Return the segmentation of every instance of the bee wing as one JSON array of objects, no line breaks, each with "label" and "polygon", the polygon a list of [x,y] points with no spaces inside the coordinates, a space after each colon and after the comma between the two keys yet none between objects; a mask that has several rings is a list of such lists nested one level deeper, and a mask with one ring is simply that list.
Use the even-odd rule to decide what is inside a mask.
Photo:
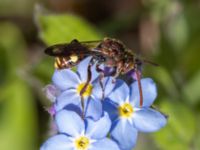
[{"label": "bee wing", "polygon": [[160,66],[158,64],[147,59],[138,55],[139,54],[134,53],[134,51],[130,49],[126,49],[127,52],[135,56],[136,58],[136,59],[140,60],[141,63],[149,64],[155,66]]},{"label": "bee wing", "polygon": [[144,63],[146,63],[154,66],[158,66],[160,65],[149,60],[143,59],[142,59]]},{"label": "bee wing", "polygon": [[46,48],[44,52],[45,52],[45,54],[52,56],[60,56],[64,55],[65,48],[67,44],[57,44]]},{"label": "bee wing", "polygon": [[78,42],[77,40],[73,40],[71,43],[63,44],[57,44],[49,47],[45,49],[45,52],[47,55],[60,57],[63,56],[70,56],[71,54],[75,54],[82,55],[86,54],[90,55],[91,52],[92,54],[92,49],[93,49],[97,46],[100,41],[92,41]]},{"label": "bee wing", "polygon": [[152,61],[140,56],[136,55],[136,57],[139,61],[140,60],[141,63],[145,64],[149,64],[153,66],[158,66],[160,65],[154,62],[152,62]]}]

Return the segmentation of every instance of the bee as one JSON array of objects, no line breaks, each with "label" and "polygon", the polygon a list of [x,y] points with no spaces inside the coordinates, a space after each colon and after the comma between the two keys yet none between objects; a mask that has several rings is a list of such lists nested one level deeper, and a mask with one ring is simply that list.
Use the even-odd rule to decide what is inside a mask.
[{"label": "bee", "polygon": [[87,69],[88,73],[88,78],[86,84],[83,88],[81,92],[82,93],[84,92],[91,79],[91,68],[95,63],[96,65],[96,70],[101,74],[102,78],[106,74],[105,70],[100,68],[101,64],[104,64],[104,66],[109,68],[113,70],[109,73],[109,75],[114,77],[115,78],[119,76],[121,74],[126,74],[131,71],[135,72],[138,83],[139,90],[140,94],[140,106],[142,106],[143,102],[142,89],[140,80],[141,76],[140,69],[143,63],[144,62],[148,62],[148,61],[141,59],[135,55],[132,50],[128,49],[120,40],[109,38],[105,38],[102,40],[97,41],[93,41],[79,42],[79,41],[75,39],[70,42],[71,43],[65,44],[57,44],[49,47],[45,49],[45,53],[48,55],[56,57],[55,58],[55,68],[58,69],[71,68],[75,66],[81,61],[85,58],[89,56],[93,56],[89,64]]}]

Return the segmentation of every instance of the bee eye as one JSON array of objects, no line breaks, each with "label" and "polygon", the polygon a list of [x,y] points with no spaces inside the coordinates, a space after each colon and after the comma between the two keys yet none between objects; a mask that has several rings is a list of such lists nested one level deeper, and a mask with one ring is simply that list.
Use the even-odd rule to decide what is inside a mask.
[{"label": "bee eye", "polygon": [[70,64],[68,65],[73,65],[75,64],[71,61],[67,62]]},{"label": "bee eye", "polygon": [[106,60],[105,56],[104,58],[103,56],[101,59],[102,62],[105,62]]},{"label": "bee eye", "polygon": [[106,60],[106,58],[104,57],[100,57],[99,61],[101,62],[105,62]]}]

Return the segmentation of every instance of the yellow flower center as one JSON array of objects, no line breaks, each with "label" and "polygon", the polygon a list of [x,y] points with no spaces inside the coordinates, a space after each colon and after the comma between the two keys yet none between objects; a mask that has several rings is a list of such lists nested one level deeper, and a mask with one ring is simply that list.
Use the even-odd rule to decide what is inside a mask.
[{"label": "yellow flower center", "polygon": [[133,108],[130,103],[124,103],[124,104],[118,107],[118,111],[120,116],[126,118],[127,118],[131,117],[134,111]]},{"label": "yellow flower center", "polygon": [[75,144],[76,150],[87,150],[89,146],[90,142],[88,138],[84,136],[83,136],[79,137],[79,138],[75,140]]},{"label": "yellow flower center", "polygon": [[90,84],[88,84],[84,91],[82,91],[86,83],[82,83],[78,85],[77,89],[77,93],[81,94],[81,92],[83,92],[82,95],[83,97],[90,96],[92,92],[93,86]]}]

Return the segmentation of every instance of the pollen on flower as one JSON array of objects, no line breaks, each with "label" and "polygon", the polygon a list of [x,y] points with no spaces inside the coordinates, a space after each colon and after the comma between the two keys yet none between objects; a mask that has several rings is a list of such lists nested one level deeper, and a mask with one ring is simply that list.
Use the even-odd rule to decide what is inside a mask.
[{"label": "pollen on flower", "polygon": [[[83,97],[90,96],[92,92],[93,86],[90,84],[88,84],[85,90],[82,94]],[[82,83],[78,85],[77,89],[77,93],[80,94],[86,83]]]},{"label": "pollen on flower", "polygon": [[75,140],[75,144],[76,150],[87,150],[89,146],[90,142],[88,138],[84,136],[82,136],[80,137]]},{"label": "pollen on flower", "polygon": [[130,103],[126,103],[122,104],[122,105],[118,107],[119,116],[122,117],[127,118],[131,117],[134,111],[133,108]]}]

